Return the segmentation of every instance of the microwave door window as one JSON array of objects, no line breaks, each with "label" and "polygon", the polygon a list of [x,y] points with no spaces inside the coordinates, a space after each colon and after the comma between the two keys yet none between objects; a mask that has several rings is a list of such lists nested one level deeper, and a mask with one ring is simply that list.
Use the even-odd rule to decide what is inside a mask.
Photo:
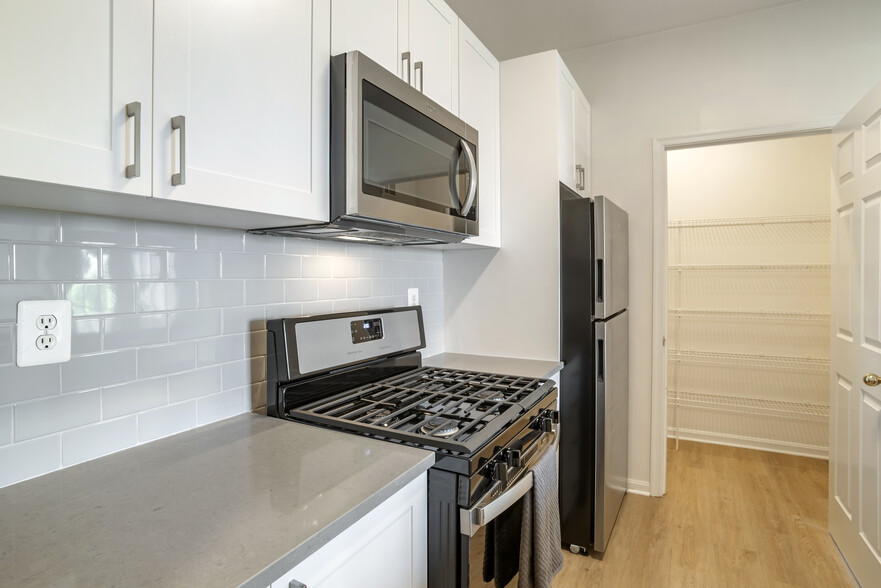
[{"label": "microwave door window", "polygon": [[[434,121],[365,81],[365,99],[362,105],[363,113],[362,189],[365,193],[447,214],[458,215],[459,195],[465,194],[470,179],[458,146],[459,140],[456,135]],[[451,177],[456,178],[457,194],[451,191]]]}]

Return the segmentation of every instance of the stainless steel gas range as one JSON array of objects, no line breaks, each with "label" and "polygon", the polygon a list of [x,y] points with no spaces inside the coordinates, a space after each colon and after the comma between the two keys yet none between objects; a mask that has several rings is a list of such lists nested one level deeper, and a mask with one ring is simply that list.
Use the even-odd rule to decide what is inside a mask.
[{"label": "stainless steel gas range", "polygon": [[428,473],[428,571],[430,588],[485,586],[482,572],[486,525],[513,506],[532,488],[533,472],[529,470],[546,447],[555,443],[559,414],[556,410],[557,390],[551,380],[429,367],[422,367],[419,350],[426,347],[421,307],[410,307],[268,320],[267,377],[267,413],[272,416],[429,449],[436,451],[436,463]]}]

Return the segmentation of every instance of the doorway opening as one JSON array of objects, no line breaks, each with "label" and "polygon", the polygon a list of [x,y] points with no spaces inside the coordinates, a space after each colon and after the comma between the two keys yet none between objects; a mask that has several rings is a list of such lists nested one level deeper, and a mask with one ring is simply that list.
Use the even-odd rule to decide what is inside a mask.
[{"label": "doorway opening", "polygon": [[674,149],[667,151],[667,434],[677,445],[680,439],[819,458],[828,458],[829,404],[830,215],[829,138],[826,133]]}]

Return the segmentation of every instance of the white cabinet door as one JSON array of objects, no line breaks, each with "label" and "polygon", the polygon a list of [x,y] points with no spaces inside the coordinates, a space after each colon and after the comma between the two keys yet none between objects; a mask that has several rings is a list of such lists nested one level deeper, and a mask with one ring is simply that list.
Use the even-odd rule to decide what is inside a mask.
[{"label": "white cabinet door", "polygon": [[214,2],[210,0],[155,0],[154,99],[154,197],[317,220],[328,220],[327,188],[329,36],[330,18],[327,0],[265,0],[249,2]]},{"label": "white cabinet door", "polygon": [[411,84],[422,91],[427,96],[451,112],[458,113],[458,34],[459,20],[455,13],[441,0],[404,0],[406,4],[406,29],[402,30],[401,36],[406,35],[406,44],[411,56]]},{"label": "white cabinet door", "polygon": [[[109,0],[89,2],[72,2],[68,0],[4,0],[0,5],[0,78],[4,87],[0,94],[0,176],[19,178],[110,191],[149,195],[151,162],[150,141],[152,102],[152,0]],[[136,133],[135,117],[126,117],[126,104],[140,102],[140,132]],[[140,177],[126,177],[126,166],[134,165],[136,152],[140,155]],[[140,143],[135,150],[134,137],[140,135]]]},{"label": "white cabinet door", "polygon": [[573,93],[573,148],[576,177],[576,187],[582,196],[587,197],[591,195],[590,184],[591,179],[590,170],[590,106],[580,89],[576,86]]},{"label": "white cabinet door", "polygon": [[467,239],[467,243],[500,247],[499,164],[499,62],[469,29],[460,21],[458,62],[459,82],[459,116],[479,132],[478,168],[479,192],[478,210],[479,226],[479,236]]},{"label": "white cabinet door", "polygon": [[406,79],[404,68],[408,65],[402,59],[402,55],[405,50],[399,47],[399,21],[404,20],[399,15],[399,0],[372,0],[368,2],[361,0],[331,0],[331,55],[336,55],[354,50],[358,50],[390,71]]},{"label": "white cabinet door", "polygon": [[558,171],[560,181],[573,190],[577,190],[577,177],[575,165],[574,140],[574,122],[575,82],[561,64],[557,77],[558,91]]},{"label": "white cabinet door", "polygon": [[295,580],[312,588],[346,588],[354,586],[361,588],[424,588],[427,584],[427,473],[422,475],[381,504],[272,584],[271,588],[289,588],[290,582]]}]

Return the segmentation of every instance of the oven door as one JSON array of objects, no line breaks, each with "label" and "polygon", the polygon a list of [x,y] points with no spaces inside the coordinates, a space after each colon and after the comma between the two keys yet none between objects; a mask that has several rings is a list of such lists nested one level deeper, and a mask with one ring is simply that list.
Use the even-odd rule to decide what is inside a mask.
[{"label": "oven door", "polygon": [[[549,446],[557,447],[558,439],[556,427],[552,427],[550,431],[538,431],[522,440],[520,452],[522,463],[517,467],[508,466],[507,471],[515,477],[506,483],[497,480],[471,508],[459,510],[459,524],[462,537],[462,553],[467,559],[467,570],[463,570],[467,575],[469,588],[495,586],[494,580],[484,582],[484,571],[488,530],[492,521],[496,521],[519,503],[533,487],[534,474],[531,468]],[[517,574],[509,581],[510,586],[517,586]]]}]

